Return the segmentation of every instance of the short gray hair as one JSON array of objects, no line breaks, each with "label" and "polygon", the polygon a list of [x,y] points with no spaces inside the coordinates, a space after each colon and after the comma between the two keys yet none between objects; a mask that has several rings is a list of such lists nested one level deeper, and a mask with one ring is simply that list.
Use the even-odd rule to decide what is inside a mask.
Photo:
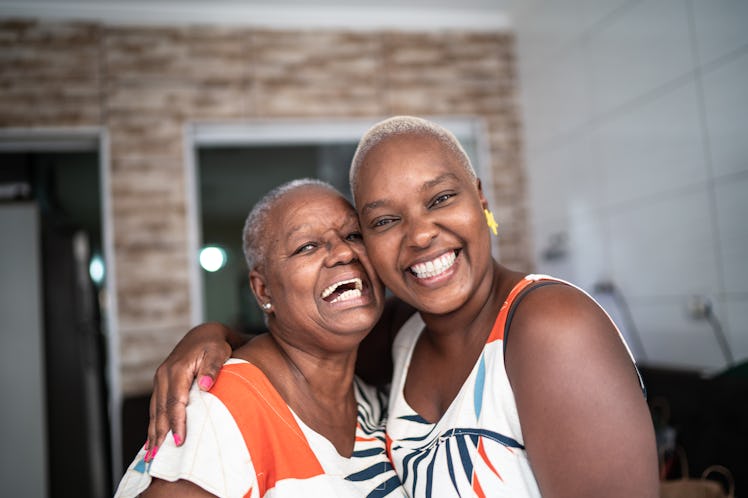
[{"label": "short gray hair", "polygon": [[353,158],[349,172],[350,189],[355,202],[355,193],[357,189],[357,181],[358,172],[368,153],[379,144],[391,137],[411,134],[431,137],[439,141],[443,146],[456,155],[465,171],[473,178],[478,178],[466,152],[454,134],[442,126],[426,119],[412,116],[395,116],[376,123],[364,134],[359,143]]},{"label": "short gray hair", "polygon": [[265,244],[268,232],[268,223],[269,215],[276,203],[291,192],[303,187],[314,186],[325,188],[334,192],[339,193],[332,185],[321,180],[309,178],[303,178],[290,181],[276,187],[263,196],[253,207],[246,219],[242,234],[242,245],[245,258],[248,268],[251,271],[264,264],[266,255],[266,249]]}]

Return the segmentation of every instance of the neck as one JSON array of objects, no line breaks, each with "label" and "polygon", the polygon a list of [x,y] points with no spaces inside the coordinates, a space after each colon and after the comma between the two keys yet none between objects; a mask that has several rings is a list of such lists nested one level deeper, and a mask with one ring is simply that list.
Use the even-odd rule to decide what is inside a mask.
[{"label": "neck", "polygon": [[357,418],[357,406],[353,385],[354,369],[356,357],[356,349],[346,352],[332,352],[307,351],[285,341],[272,333],[260,336],[254,339],[235,353],[237,357],[245,359],[260,368],[296,415],[308,426],[329,440],[341,455],[348,457],[352,454],[354,443]]},{"label": "neck", "polygon": [[442,351],[446,354],[459,354],[466,349],[477,343],[483,344],[489,335],[494,322],[500,308],[514,283],[522,275],[503,268],[497,262],[492,262],[490,270],[475,291],[466,302],[455,310],[445,314],[432,314],[420,312],[426,326],[428,339],[436,349]]},{"label": "neck", "polygon": [[339,353],[334,353],[315,351],[311,352],[303,350],[272,335],[275,344],[283,362],[287,367],[287,371],[289,378],[297,387],[301,388],[320,401],[333,403],[349,399],[353,392],[352,388],[356,358],[356,350]]}]

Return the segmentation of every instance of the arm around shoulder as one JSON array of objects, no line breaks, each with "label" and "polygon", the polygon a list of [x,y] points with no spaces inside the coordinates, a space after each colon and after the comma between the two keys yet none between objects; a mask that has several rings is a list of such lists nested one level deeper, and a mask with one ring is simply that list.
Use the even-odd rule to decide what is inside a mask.
[{"label": "arm around shoulder", "polygon": [[515,398],[527,453],[543,497],[657,497],[659,492],[656,446],[651,417],[630,355],[617,330],[603,310],[589,297],[575,288],[564,285],[550,285],[529,292],[517,308],[506,344],[506,367]]},{"label": "arm around shoulder", "polygon": [[151,396],[148,435],[148,448],[159,447],[170,429],[180,441],[184,441],[186,436],[185,427],[185,408],[193,380],[197,378],[201,388],[208,390],[212,386],[223,363],[230,357],[232,350],[242,345],[246,339],[225,325],[215,322],[210,322],[196,326],[185,335],[170,354],[158,368],[154,377],[154,388]]}]

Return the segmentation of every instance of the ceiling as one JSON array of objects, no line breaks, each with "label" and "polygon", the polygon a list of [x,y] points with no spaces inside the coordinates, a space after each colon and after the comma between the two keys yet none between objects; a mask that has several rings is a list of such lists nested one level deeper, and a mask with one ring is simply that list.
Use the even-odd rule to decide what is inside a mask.
[{"label": "ceiling", "polygon": [[202,0],[0,0],[0,18],[82,19],[127,24],[223,24],[289,28],[300,28],[399,29],[439,29],[508,30],[511,26],[510,13],[514,5],[519,4],[522,0],[319,0],[312,2],[308,0],[215,0],[207,2]]}]

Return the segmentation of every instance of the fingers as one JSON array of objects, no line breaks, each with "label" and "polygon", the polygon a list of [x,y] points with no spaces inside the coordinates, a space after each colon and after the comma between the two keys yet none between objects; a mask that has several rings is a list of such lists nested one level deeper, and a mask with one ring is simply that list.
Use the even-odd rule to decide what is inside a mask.
[{"label": "fingers", "polygon": [[176,446],[181,446],[185,439],[186,435],[186,413],[187,399],[173,396],[169,396],[167,399],[166,407],[166,421],[168,425],[165,429],[166,432],[171,429],[174,442]]},{"label": "fingers", "polygon": [[214,351],[207,351],[203,360],[199,365],[196,377],[200,388],[204,391],[209,391],[215,381],[220,370],[230,354],[230,349],[228,354],[224,351]]},{"label": "fingers", "polygon": [[178,344],[172,352],[157,369],[154,378],[154,389],[150,402],[150,416],[146,448],[149,452],[148,456],[152,457],[151,451],[156,451],[171,429],[176,446],[181,446],[186,437],[186,408],[192,383],[196,380],[200,389],[207,391],[212,387],[223,364],[231,354],[231,347],[227,340],[227,329],[219,324],[203,324],[190,331]]},{"label": "fingers", "polygon": [[166,366],[163,363],[157,370],[154,376],[154,390],[150,398],[149,411],[148,439],[145,448],[148,450],[146,454],[145,460],[150,461],[162,444],[169,430],[169,422],[167,417],[169,374]]},{"label": "fingers", "polygon": [[186,408],[189,398],[189,391],[195,375],[195,369],[177,366],[173,368],[164,367],[163,372],[169,382],[158,380],[165,386],[165,395],[160,399],[162,403],[156,406],[156,432],[158,440],[163,440],[171,429],[173,439],[176,445],[180,446],[184,441],[186,436]]},{"label": "fingers", "polygon": [[155,390],[151,395],[149,405],[149,421],[147,433],[147,439],[143,449],[147,450],[146,456],[146,460],[149,461],[150,449],[157,446],[156,429],[155,420],[156,422],[156,405],[157,391]]}]

